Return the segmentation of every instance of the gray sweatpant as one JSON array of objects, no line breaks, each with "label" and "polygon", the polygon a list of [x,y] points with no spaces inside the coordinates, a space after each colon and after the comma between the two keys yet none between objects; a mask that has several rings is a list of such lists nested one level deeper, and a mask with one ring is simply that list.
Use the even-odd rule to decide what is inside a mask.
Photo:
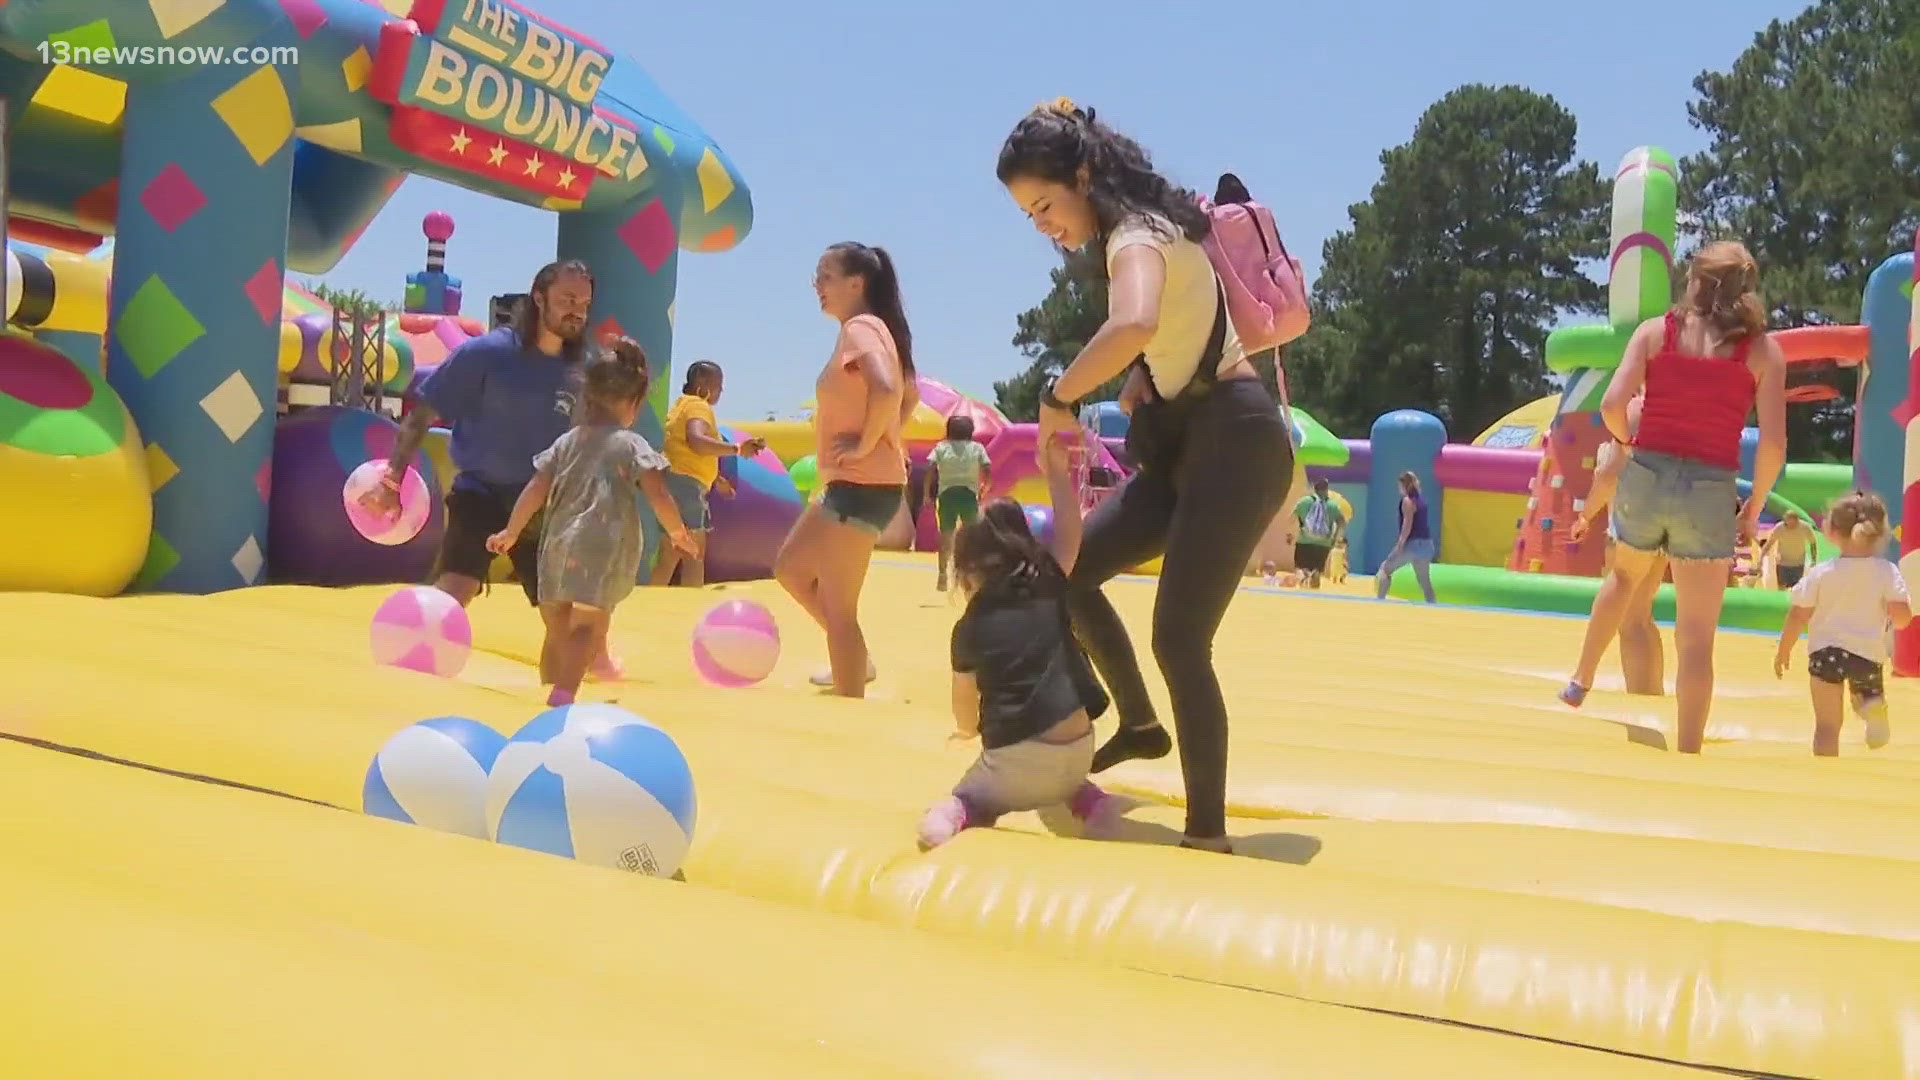
[{"label": "gray sweatpant", "polygon": [[965,803],[971,814],[988,819],[1007,813],[1067,804],[1088,779],[1095,745],[1093,732],[1071,742],[1055,744],[1032,739],[983,751],[952,792]]}]

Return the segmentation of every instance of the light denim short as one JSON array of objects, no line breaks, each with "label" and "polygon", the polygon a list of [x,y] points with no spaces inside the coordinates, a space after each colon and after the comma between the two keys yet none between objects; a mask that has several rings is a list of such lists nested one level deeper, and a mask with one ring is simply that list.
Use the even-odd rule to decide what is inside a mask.
[{"label": "light denim short", "polygon": [[1620,477],[1613,509],[1611,531],[1616,542],[1642,552],[1664,552],[1673,560],[1733,560],[1736,551],[1739,501],[1736,473],[1730,470],[1658,452],[1635,451]]},{"label": "light denim short", "polygon": [[667,476],[667,487],[685,527],[691,533],[706,532],[710,528],[708,490],[695,478],[676,472],[669,472]]}]

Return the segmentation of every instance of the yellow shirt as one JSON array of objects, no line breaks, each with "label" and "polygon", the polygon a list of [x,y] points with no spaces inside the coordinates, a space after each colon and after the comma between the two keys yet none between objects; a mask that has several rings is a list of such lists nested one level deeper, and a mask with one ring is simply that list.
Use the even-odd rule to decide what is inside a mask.
[{"label": "yellow shirt", "polygon": [[699,395],[685,394],[680,397],[670,409],[664,425],[664,452],[673,471],[698,480],[704,490],[712,487],[720,472],[720,458],[695,449],[688,442],[687,432],[689,420],[699,419],[707,425],[711,437],[720,438],[719,426],[711,404]]}]

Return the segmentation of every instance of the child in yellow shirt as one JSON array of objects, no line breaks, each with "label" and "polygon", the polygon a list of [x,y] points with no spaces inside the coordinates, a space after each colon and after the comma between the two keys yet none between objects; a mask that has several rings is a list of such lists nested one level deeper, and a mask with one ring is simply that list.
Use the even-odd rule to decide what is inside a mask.
[{"label": "child in yellow shirt", "polygon": [[704,360],[689,365],[681,396],[670,409],[665,422],[663,450],[671,469],[666,482],[687,530],[693,535],[697,554],[686,555],[664,546],[652,575],[652,586],[671,585],[678,570],[682,586],[698,587],[704,584],[704,558],[710,525],[709,491],[717,488],[721,496],[731,496],[733,490],[719,474],[722,456],[753,456],[765,447],[761,439],[748,439],[736,445],[721,437],[714,407],[723,392],[724,374],[719,364]]}]

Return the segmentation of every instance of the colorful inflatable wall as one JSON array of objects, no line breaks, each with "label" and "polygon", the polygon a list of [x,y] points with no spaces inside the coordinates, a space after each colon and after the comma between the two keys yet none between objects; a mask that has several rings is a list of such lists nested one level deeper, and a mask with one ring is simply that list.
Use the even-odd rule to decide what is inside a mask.
[{"label": "colorful inflatable wall", "polygon": [[[518,4],[332,0],[212,0],[184,5],[128,0],[16,0],[0,8],[0,45],[22,57],[48,44],[105,50],[96,66],[9,64],[0,70],[0,96],[16,103],[9,177],[13,235],[79,252],[118,237],[108,311],[106,382],[125,404],[149,462],[168,478],[152,491],[152,527],[136,588],[199,594],[259,583],[267,563],[269,466],[284,273],[329,271],[409,173],[557,212],[557,254],[588,261],[599,279],[594,330],[626,332],[642,343],[667,387],[678,251],[726,251],[745,237],[753,217],[748,189],[719,147],[638,68],[604,44]],[[249,49],[249,63],[196,66],[114,63],[147,47]],[[641,431],[657,438],[661,416],[643,416]]]}]

